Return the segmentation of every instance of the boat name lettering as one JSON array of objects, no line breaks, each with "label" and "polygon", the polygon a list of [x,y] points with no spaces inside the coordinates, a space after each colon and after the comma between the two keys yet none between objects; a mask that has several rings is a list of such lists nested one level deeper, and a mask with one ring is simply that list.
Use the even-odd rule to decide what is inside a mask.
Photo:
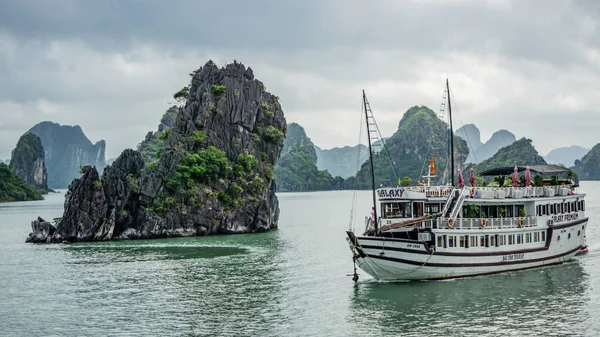
[{"label": "boat name lettering", "polygon": [[576,220],[579,218],[579,214],[577,213],[572,213],[574,214],[556,215],[552,216],[552,219],[553,223]]},{"label": "boat name lettering", "polygon": [[404,190],[402,189],[385,189],[383,190],[379,190],[378,192],[379,198],[401,198]]},{"label": "boat name lettering", "polygon": [[502,261],[508,261],[519,260],[523,260],[524,258],[524,254],[510,254],[508,255],[503,255],[503,257]]},{"label": "boat name lettering", "polygon": [[422,246],[418,244],[407,244],[407,247],[410,248],[419,248]]}]

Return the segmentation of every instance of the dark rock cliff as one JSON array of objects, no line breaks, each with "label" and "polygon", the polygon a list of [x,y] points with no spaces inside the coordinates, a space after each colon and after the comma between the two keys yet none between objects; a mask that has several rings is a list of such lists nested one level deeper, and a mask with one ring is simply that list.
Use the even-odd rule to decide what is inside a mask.
[{"label": "dark rock cliff", "polygon": [[40,139],[34,134],[28,132],[19,138],[16,148],[12,151],[11,158],[9,167],[30,186],[38,190],[45,195],[48,191],[47,174],[45,163],[44,149]]},{"label": "dark rock cliff", "polygon": [[62,125],[46,121],[33,126],[29,131],[40,138],[45,152],[46,167],[48,175],[48,185],[53,188],[66,188],[71,182],[75,178],[79,176],[80,167],[86,165],[96,166],[100,171],[105,165],[105,141],[101,140],[94,144],[86,137],[79,125],[72,126]]},{"label": "dark rock cliff", "polygon": [[126,149],[113,164],[105,168],[102,179],[94,167],[84,167],[82,177],[73,181],[65,198],[65,212],[55,228],[47,222],[34,221],[28,242],[94,241],[98,240],[147,238],[265,231],[277,227],[279,212],[273,176],[273,167],[280,155],[286,128],[286,122],[277,97],[265,91],[264,85],[254,78],[253,71],[236,62],[220,69],[211,62],[194,72],[185,106],[178,109],[175,124],[168,133],[154,163],[146,165],[140,152]]}]

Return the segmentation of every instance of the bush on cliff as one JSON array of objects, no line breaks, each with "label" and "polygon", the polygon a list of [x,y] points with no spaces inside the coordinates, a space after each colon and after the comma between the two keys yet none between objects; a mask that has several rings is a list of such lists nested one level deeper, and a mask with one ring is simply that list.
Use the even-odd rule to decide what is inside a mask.
[{"label": "bush on cliff", "polygon": [[24,180],[19,177],[4,164],[0,162],[0,201],[19,201],[42,200],[43,198],[41,193],[28,185]]}]

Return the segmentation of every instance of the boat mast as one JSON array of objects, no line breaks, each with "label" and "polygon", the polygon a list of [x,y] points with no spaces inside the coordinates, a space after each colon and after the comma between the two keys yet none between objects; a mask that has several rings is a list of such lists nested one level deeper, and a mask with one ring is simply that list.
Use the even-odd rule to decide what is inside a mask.
[{"label": "boat mast", "polygon": [[372,192],[374,216],[374,227],[376,231],[378,230],[376,198],[375,180],[374,175],[373,154],[371,140],[371,131],[370,129],[371,123],[369,123],[369,116],[368,112],[370,111],[370,106],[367,100],[366,95],[363,89],[363,102],[365,113],[366,122],[367,128],[367,134],[369,149],[369,159],[371,170]]},{"label": "boat mast", "polygon": [[454,171],[454,150],[453,133],[452,114],[451,109],[450,92],[448,79],[446,79],[446,83],[447,99],[448,105],[449,119],[450,133],[449,138],[450,136],[450,150],[451,172],[451,176],[452,186],[455,186]]}]

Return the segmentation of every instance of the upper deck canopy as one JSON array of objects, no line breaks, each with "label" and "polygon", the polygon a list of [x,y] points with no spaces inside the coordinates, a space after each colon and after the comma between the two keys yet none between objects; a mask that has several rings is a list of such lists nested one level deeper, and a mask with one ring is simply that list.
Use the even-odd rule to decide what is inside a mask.
[{"label": "upper deck canopy", "polygon": [[[570,169],[557,165],[533,165],[529,166],[530,172],[534,173],[547,174],[556,174],[565,173],[570,171]],[[489,169],[484,171],[479,174],[482,176],[498,176],[509,175],[513,174],[514,170],[514,166],[510,167],[501,167]],[[527,166],[517,166],[518,172],[522,172],[526,170]]]}]

